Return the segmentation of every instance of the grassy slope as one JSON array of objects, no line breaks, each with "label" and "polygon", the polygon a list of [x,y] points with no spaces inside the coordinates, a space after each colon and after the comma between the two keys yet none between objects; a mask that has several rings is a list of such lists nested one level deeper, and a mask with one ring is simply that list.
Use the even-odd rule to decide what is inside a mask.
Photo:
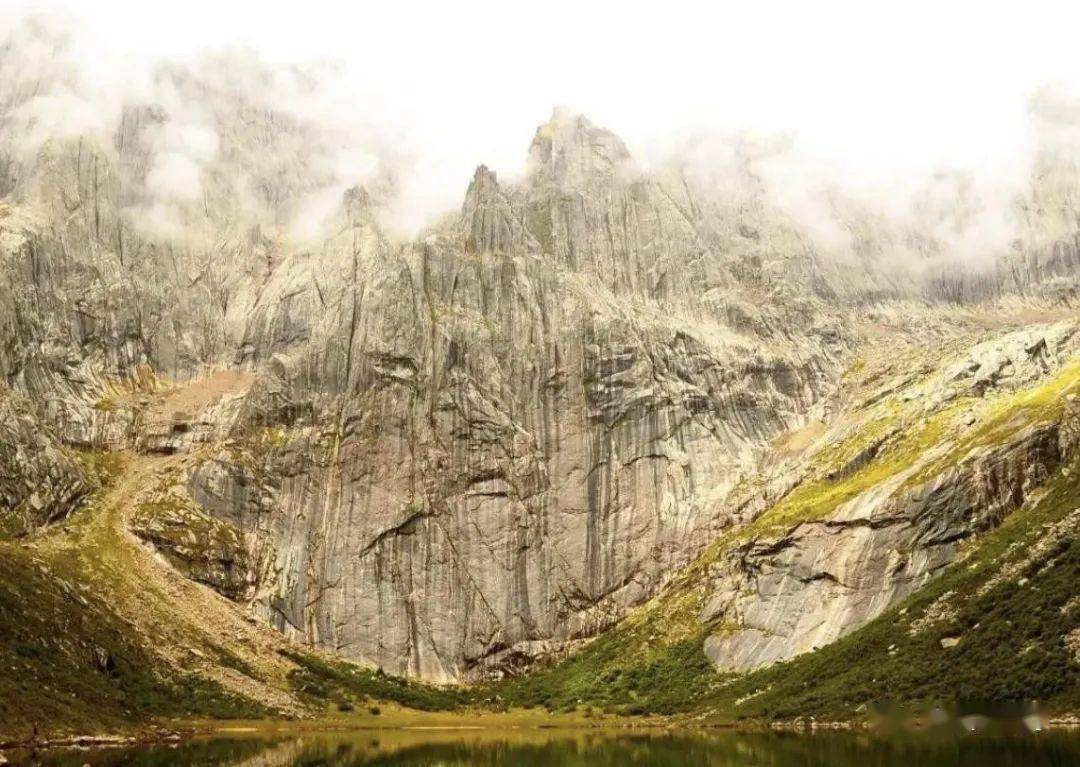
[{"label": "grassy slope", "polygon": [[[30,540],[0,541],[0,742],[26,739],[35,734],[52,737],[145,729],[158,721],[267,718],[300,713],[317,716],[357,711],[369,717],[381,707],[442,711],[468,703],[468,694],[396,679],[316,655],[266,629],[260,632],[246,624],[238,612],[202,587],[164,571],[124,530],[124,508],[146,509],[144,500],[130,487],[131,457],[90,453],[79,456],[101,487],[88,502],[60,525]],[[272,636],[269,642],[259,642],[259,633]],[[238,624],[252,633],[239,635]],[[230,684],[222,685],[208,669]]]},{"label": "grassy slope", "polygon": [[268,711],[254,703],[235,698],[204,679],[179,676],[164,678],[153,672],[158,664],[126,624],[99,595],[51,575],[47,564],[10,544],[0,544],[0,677],[0,740],[26,737],[36,730],[82,734],[127,728],[152,716],[200,715],[218,717],[260,716]]},{"label": "grassy slope", "polygon": [[[701,649],[705,637],[725,627],[700,624],[696,618],[703,599],[699,575],[732,545],[758,535],[780,531],[806,519],[819,519],[859,492],[905,468],[948,435],[955,441],[918,476],[925,479],[958,463],[974,448],[994,444],[1028,424],[1061,418],[1066,396],[1080,390],[1080,361],[1074,360],[1053,377],[1025,390],[984,400],[956,400],[935,414],[905,425],[892,399],[871,408],[872,429],[859,429],[846,441],[819,453],[801,485],[751,524],[716,541],[670,589],[576,655],[545,671],[494,686],[489,694],[507,704],[567,709],[584,704],[619,713],[712,715],[726,717],[854,716],[856,709],[876,698],[943,700],[1044,698],[1061,709],[1080,710],[1080,666],[1061,640],[1080,621],[1080,607],[1067,613],[1060,610],[1080,584],[1079,547],[1065,534],[1056,558],[1030,566],[1040,573],[1036,585],[1020,589],[1010,580],[975,598],[975,592],[990,575],[1047,533],[1045,528],[1080,506],[1080,465],[1058,473],[1042,500],[1012,514],[1001,527],[972,544],[971,556],[900,605],[848,637],[824,649],[770,669],[724,680],[716,675]],[[949,591],[958,611],[954,620],[910,637],[907,628],[940,596]],[[833,472],[898,423],[904,424],[870,462],[847,474]],[[973,406],[981,414],[977,425],[965,434],[955,433],[956,415]],[[945,651],[939,641],[944,637],[962,633],[981,623],[958,647]]]},{"label": "grassy slope", "polygon": [[84,519],[101,511],[97,504],[120,467],[117,461],[99,456],[82,456],[103,488],[63,527],[48,534],[68,540],[70,545],[41,546],[37,541],[0,541],[0,740],[23,738],[37,731],[60,734],[123,730],[147,721],[154,716],[197,715],[219,717],[259,716],[269,712],[265,707],[229,694],[207,679],[176,673],[163,673],[144,637],[114,608],[109,580],[103,576],[103,563],[111,555],[90,544],[91,539],[80,534]]},{"label": "grassy slope", "polygon": [[330,658],[318,657],[300,650],[288,650],[283,653],[297,665],[290,675],[290,681],[301,697],[316,709],[331,704],[336,710],[347,712],[362,707],[375,710],[380,702],[389,702],[419,711],[448,711],[460,708],[473,702],[473,694],[462,688],[432,686],[389,675]]}]

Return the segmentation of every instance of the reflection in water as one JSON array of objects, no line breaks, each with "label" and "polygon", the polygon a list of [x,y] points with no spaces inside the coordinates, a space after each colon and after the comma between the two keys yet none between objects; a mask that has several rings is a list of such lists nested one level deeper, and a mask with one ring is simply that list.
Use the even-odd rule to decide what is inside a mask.
[{"label": "reflection in water", "polygon": [[237,767],[279,767],[333,765],[476,767],[586,767],[706,765],[716,767],[980,767],[1062,767],[1080,764],[1080,733],[1047,733],[1037,736],[1005,738],[979,735],[901,736],[837,733],[805,735],[762,733],[647,734],[612,731],[514,730],[497,732],[458,730],[374,730],[343,733],[304,734],[275,737],[201,739],[178,745],[122,749],[54,751],[35,754],[9,754],[15,764],[37,764],[64,767],[127,765],[154,767],[158,765],[233,765]]}]

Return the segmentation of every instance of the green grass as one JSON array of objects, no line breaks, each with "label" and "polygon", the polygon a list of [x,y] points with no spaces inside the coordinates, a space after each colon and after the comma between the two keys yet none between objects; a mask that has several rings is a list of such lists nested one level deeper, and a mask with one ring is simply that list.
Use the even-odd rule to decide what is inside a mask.
[{"label": "green grass", "polygon": [[1018,432],[1034,424],[1056,421],[1062,419],[1068,395],[1080,394],[1080,358],[1072,358],[1057,374],[1035,386],[995,397],[983,406],[979,425],[957,440],[947,454],[929,463],[904,484],[911,486],[927,481],[960,461],[973,450],[997,444],[1007,440]]},{"label": "green grass", "polygon": [[587,649],[552,669],[494,685],[488,691],[485,700],[515,707],[544,707],[553,711],[571,711],[583,707],[596,707],[607,713],[631,715],[670,714],[693,711],[698,701],[709,693],[720,681],[701,649],[704,632],[663,646],[648,660],[640,664],[622,656],[623,652],[635,650],[636,643],[627,636],[605,635]]},{"label": "green grass", "polygon": [[98,488],[106,487],[116,478],[123,469],[124,457],[118,453],[103,451],[81,450],[67,449],[67,453],[79,464],[89,480]]},{"label": "green grass", "polygon": [[694,710],[696,701],[714,689],[721,681],[700,649],[709,629],[697,620],[701,594],[699,588],[681,587],[651,602],[605,633],[574,655],[553,666],[520,678],[512,679],[490,685],[484,692],[484,700],[503,705],[526,707],[544,707],[554,711],[570,711],[582,706],[595,707],[614,714],[669,714]]},{"label": "green grass", "polygon": [[316,707],[333,704],[340,710],[351,710],[368,701],[393,702],[409,708],[425,711],[448,711],[473,703],[473,696],[469,691],[456,687],[439,687],[388,675],[351,664],[296,651],[288,650],[280,653],[298,666],[290,675],[290,681],[300,697]]},{"label": "green grass", "polygon": [[[929,417],[913,422],[911,417],[903,419],[894,405],[886,403],[848,439],[821,451],[813,460],[809,477],[771,508],[740,531],[738,539],[745,540],[784,531],[802,522],[827,518],[842,505],[909,468],[943,440],[954,425],[959,412],[968,405],[968,400],[958,400]],[[858,462],[859,455],[877,445],[877,452]]]},{"label": "green grass", "polygon": [[265,708],[230,695],[211,682],[160,667],[132,626],[115,614],[109,604],[86,583],[61,577],[46,563],[14,543],[0,545],[0,740],[28,738],[35,730],[79,734],[128,729],[160,716],[198,716],[220,718],[252,717],[270,714]]},{"label": "green grass", "polygon": [[[879,698],[910,702],[1011,701],[1037,698],[1060,710],[1080,710],[1080,666],[1061,638],[1080,626],[1080,608],[1067,612],[1061,608],[1076,595],[1080,577],[1080,541],[1067,535],[1012,579],[1003,580],[980,595],[979,591],[1002,566],[1018,561],[1061,520],[1077,508],[1080,497],[1080,464],[1077,460],[1068,474],[1056,474],[1042,500],[1011,515],[1000,527],[973,544],[972,552],[919,592],[854,633],[825,648],[770,668],[741,676],[722,677],[715,672],[701,649],[705,637],[723,627],[694,624],[692,608],[694,592],[683,593],[681,609],[652,603],[642,611],[647,617],[627,620],[571,658],[534,675],[492,685],[487,697],[510,704],[563,710],[581,705],[596,705],[609,712],[637,714],[711,714],[719,718],[770,719],[811,715],[850,720]],[[947,619],[913,635],[911,628],[937,600],[952,592]],[[956,648],[943,649],[942,638],[962,637]],[[668,622],[682,614],[685,625],[673,631]],[[1031,580],[1019,586],[1020,576]]]},{"label": "green grass", "polygon": [[[1062,638],[1080,625],[1080,609],[1065,612],[1062,607],[1076,595],[1080,577],[1080,544],[1074,533],[1064,536],[1014,578],[1001,580],[988,589],[983,585],[1006,564],[1019,562],[1052,530],[1051,526],[1075,510],[1080,496],[1080,462],[1074,462],[1069,477],[1060,472],[1049,485],[1047,494],[1038,502],[1011,515],[1002,525],[974,544],[972,553],[916,594],[851,635],[818,651],[737,679],[701,705],[746,717],[781,718],[809,715],[849,718],[874,699],[932,703],[959,701],[1013,701],[1036,698],[1064,711],[1080,709],[1080,667]],[[944,619],[912,633],[912,628],[935,602],[948,604]],[[958,646],[944,650],[941,639],[960,637]],[[734,702],[754,696],[740,706]],[[1022,576],[1031,580],[1020,586]]]},{"label": "green grass", "polygon": [[104,511],[96,507],[113,478],[122,470],[123,457],[99,453],[74,453],[76,457],[99,488],[65,523],[70,532],[54,531],[51,535],[64,537],[66,545],[41,547],[34,543],[0,542],[0,740],[23,740],[34,733],[81,734],[137,728],[161,717],[248,718],[273,714],[267,707],[232,695],[213,682],[162,663],[152,651],[149,639],[115,610],[111,600],[117,588],[133,588],[112,563],[111,548],[120,547],[109,527],[88,534],[85,529]]}]

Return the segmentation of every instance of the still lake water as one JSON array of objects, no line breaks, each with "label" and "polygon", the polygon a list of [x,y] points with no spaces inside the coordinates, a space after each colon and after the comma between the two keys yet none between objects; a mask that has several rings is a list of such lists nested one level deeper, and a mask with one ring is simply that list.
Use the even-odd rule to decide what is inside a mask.
[{"label": "still lake water", "polygon": [[349,765],[471,767],[613,767],[627,765],[646,767],[697,765],[724,767],[1071,767],[1080,766],[1080,733],[1056,732],[1014,737],[950,734],[928,736],[833,733],[822,734],[716,733],[631,733],[608,731],[531,730],[527,731],[409,731],[373,730],[360,732],[309,734],[276,737],[199,739],[179,744],[118,749],[54,750],[37,753],[8,753],[13,765],[48,765],[58,767],[125,765],[163,766],[230,765],[249,767],[275,767]]}]

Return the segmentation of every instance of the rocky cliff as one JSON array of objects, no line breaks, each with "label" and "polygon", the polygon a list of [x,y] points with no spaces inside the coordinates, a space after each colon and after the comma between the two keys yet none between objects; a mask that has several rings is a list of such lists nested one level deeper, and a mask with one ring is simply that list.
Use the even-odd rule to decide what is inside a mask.
[{"label": "rocky cliff", "polygon": [[[527,176],[509,184],[481,165],[465,190],[463,206],[412,240],[393,239],[380,226],[381,189],[351,189],[318,244],[292,242],[284,225],[316,164],[302,148],[311,126],[213,96],[222,161],[205,171],[204,199],[174,209],[176,232],[149,225],[154,137],[171,119],[161,108],[131,108],[109,144],[80,139],[49,142],[32,161],[13,163],[0,218],[0,376],[29,411],[0,428],[2,528],[20,536],[66,513],[86,491],[64,451],[73,447],[183,455],[182,471],[132,527],[177,570],[217,590],[286,636],[392,672],[443,681],[494,677],[568,651],[614,625],[706,556],[699,621],[715,629],[701,645],[719,669],[743,671],[791,657],[842,637],[929,581],[954,558],[960,541],[993,527],[1026,500],[1063,460],[1061,416],[997,424],[991,403],[1074,371],[1078,232],[1045,236],[1037,216],[1015,248],[974,277],[927,268],[900,273],[887,257],[892,234],[858,233],[867,256],[853,263],[831,259],[751,182],[733,196],[705,186],[675,167],[645,174],[616,136],[580,117],[558,113],[532,139]],[[258,217],[237,208],[240,180],[264,197]]]}]

